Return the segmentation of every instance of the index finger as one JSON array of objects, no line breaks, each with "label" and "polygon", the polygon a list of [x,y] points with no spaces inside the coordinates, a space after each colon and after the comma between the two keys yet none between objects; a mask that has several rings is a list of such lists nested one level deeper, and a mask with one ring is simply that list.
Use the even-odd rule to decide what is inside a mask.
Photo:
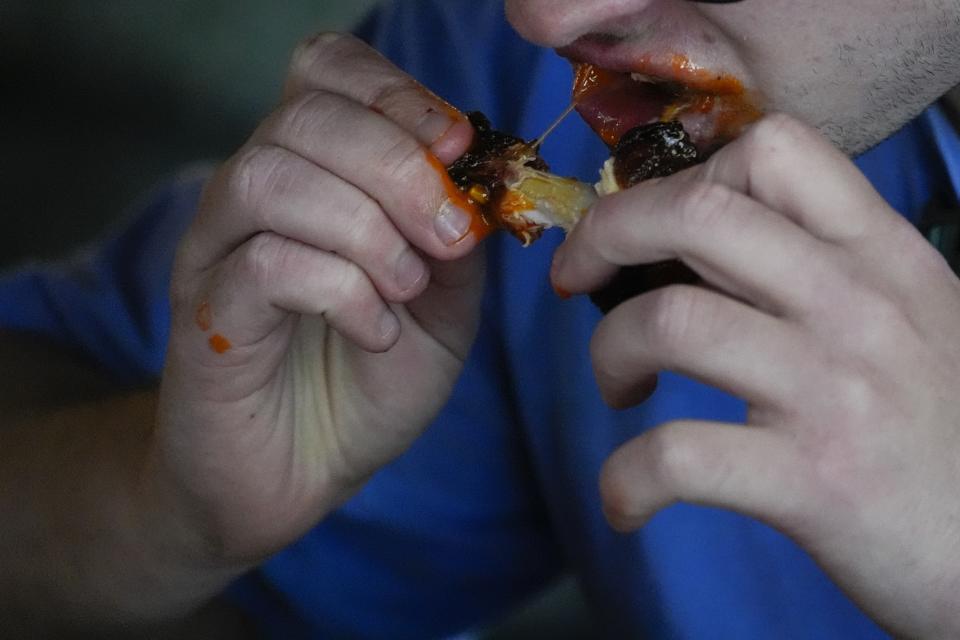
[{"label": "index finger", "polygon": [[304,41],[294,53],[284,91],[284,100],[308,91],[324,91],[342,95],[362,104],[392,120],[427,145],[443,164],[449,164],[462,155],[472,137],[472,127],[461,112],[401,70],[381,54],[361,40],[348,33],[318,33]]},{"label": "index finger", "polygon": [[885,226],[902,225],[902,219],[894,213],[850,159],[814,129],[787,115],[773,113],[752,126],[738,139],[721,149],[704,164],[689,171],[688,179],[718,183],[744,194],[781,213],[819,239],[836,244],[844,245],[870,235]]}]

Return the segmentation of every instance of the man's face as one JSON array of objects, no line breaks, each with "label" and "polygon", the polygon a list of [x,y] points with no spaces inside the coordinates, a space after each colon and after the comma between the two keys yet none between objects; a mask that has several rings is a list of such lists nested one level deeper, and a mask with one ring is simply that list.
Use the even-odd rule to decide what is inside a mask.
[{"label": "man's face", "polygon": [[848,153],[855,154],[882,140],[960,80],[960,0],[746,0],[732,4],[700,4],[677,0],[505,0],[507,15],[520,34],[534,43],[556,48],[569,57],[619,71],[633,71],[667,80],[680,80],[669,61],[683,55],[693,67],[738,77],[749,90],[757,93],[763,110],[789,112],[818,127]]}]

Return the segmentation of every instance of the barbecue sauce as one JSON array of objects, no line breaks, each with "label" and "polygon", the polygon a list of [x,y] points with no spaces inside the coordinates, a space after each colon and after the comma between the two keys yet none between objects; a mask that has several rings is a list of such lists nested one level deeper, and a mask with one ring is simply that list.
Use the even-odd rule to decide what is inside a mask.
[{"label": "barbecue sauce", "polygon": [[[649,179],[666,177],[700,162],[703,159],[678,121],[652,123],[634,128],[624,134],[612,151],[615,178],[620,188],[625,189]],[[623,301],[651,290],[674,284],[695,284],[701,279],[677,259],[648,264],[627,266],[619,270],[612,280],[602,288],[590,294],[590,300],[606,314]]]},{"label": "barbecue sauce", "polygon": [[532,208],[530,202],[518,200],[506,190],[505,181],[508,177],[508,163],[523,160],[523,165],[542,171],[549,171],[548,165],[536,152],[532,145],[520,138],[494,129],[488,119],[481,113],[476,111],[466,114],[475,131],[473,143],[467,152],[446,169],[455,184],[468,200],[479,212],[484,224],[491,228],[503,227],[497,214]]}]

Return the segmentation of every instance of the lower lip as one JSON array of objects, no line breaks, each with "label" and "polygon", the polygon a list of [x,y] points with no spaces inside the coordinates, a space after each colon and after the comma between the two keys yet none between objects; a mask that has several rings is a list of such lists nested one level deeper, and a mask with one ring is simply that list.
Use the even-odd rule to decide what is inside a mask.
[{"label": "lower lip", "polygon": [[637,126],[658,120],[661,114],[675,97],[658,85],[634,81],[629,74],[606,71],[587,65],[577,65],[577,78],[574,90],[574,99],[577,104],[576,110],[608,146],[612,146],[629,130]]},{"label": "lower lip", "polygon": [[[646,59],[639,60],[637,72],[656,78],[670,78],[661,82],[639,82],[632,79],[630,73],[605,70],[589,64],[574,63],[575,77],[573,96],[581,116],[608,145],[612,146],[630,129],[649,122],[676,120],[681,121],[700,150],[707,153],[736,137],[746,126],[763,115],[756,100],[737,78],[726,74],[717,74],[691,64],[684,55],[671,55],[666,64],[653,65]],[[669,75],[649,71],[662,69],[669,67]]]}]

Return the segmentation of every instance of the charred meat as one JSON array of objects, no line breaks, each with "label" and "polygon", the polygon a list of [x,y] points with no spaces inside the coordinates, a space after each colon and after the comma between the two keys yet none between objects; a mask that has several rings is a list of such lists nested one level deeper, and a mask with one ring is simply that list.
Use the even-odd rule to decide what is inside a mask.
[{"label": "charred meat", "polygon": [[507,229],[526,246],[538,238],[546,228],[556,226],[569,230],[598,197],[590,186],[579,181],[551,174],[536,145],[494,129],[487,118],[479,112],[471,112],[468,117],[475,130],[475,137],[470,149],[447,169],[454,182],[478,210],[486,226]]},{"label": "charred meat", "polygon": [[[604,195],[628,188],[648,179],[666,177],[701,162],[701,156],[680,123],[674,121],[647,124],[636,127],[627,132],[614,147],[611,156],[601,172],[601,181],[597,186],[598,191]],[[608,284],[590,295],[591,300],[605,313],[627,299],[651,290],[672,284],[686,283],[691,284],[698,282],[700,277],[678,260],[671,260],[622,268]]]}]

